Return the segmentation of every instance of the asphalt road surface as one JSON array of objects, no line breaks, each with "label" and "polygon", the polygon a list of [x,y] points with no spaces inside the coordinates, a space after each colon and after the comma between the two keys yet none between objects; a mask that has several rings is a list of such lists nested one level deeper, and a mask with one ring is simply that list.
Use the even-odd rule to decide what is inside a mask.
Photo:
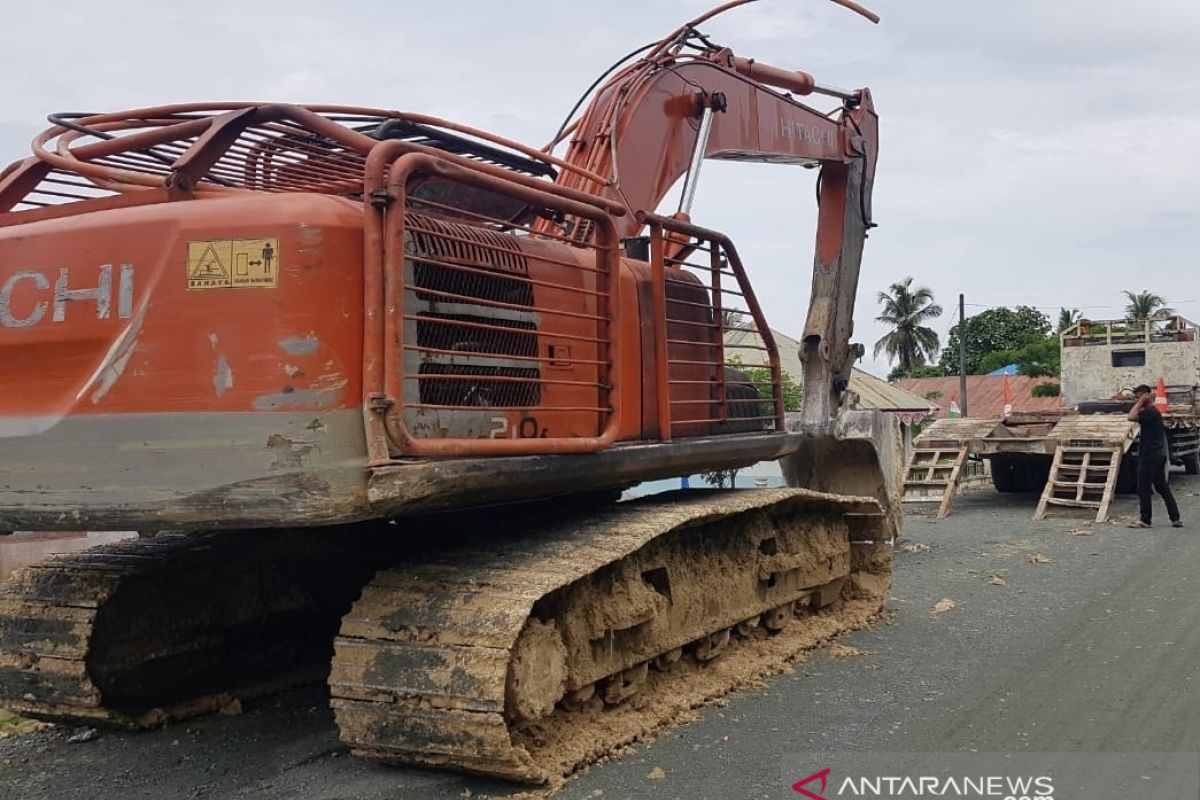
[{"label": "asphalt road surface", "polygon": [[[989,490],[960,496],[952,516],[941,522],[910,516],[898,560],[889,620],[841,640],[865,654],[847,657],[822,649],[759,691],[741,693],[704,712],[701,719],[574,778],[556,796],[565,800],[588,798],[780,798],[786,790],[780,763],[786,754],[807,751],[1200,751],[1200,524],[1177,531],[1160,522],[1152,531],[1063,519],[1032,522],[1033,497],[998,495]],[[90,742],[68,744],[72,729],[57,729],[0,740],[0,797],[112,799],[188,797],[338,800],[497,797],[513,793],[514,788],[453,774],[381,767],[355,759],[339,744],[323,692],[313,688],[248,705],[242,716],[205,718],[142,734],[103,733]],[[1200,523],[1200,479],[1175,474],[1172,483],[1186,519]],[[1134,513],[1134,499],[1121,497],[1113,510],[1122,522]]]}]

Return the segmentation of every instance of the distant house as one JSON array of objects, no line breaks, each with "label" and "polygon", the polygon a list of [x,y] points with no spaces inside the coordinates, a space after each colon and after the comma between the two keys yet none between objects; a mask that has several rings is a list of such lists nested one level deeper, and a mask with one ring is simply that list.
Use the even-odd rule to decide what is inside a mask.
[{"label": "distant house", "polygon": [[[982,418],[999,418],[1004,416],[1004,375],[969,375],[967,379],[967,416]],[[1045,397],[1033,397],[1032,390],[1035,385],[1047,383],[1058,385],[1060,380],[1055,377],[1034,377],[1016,375],[1007,377],[1014,413],[1039,411],[1056,409],[1061,406],[1061,398],[1057,396]],[[911,393],[927,398],[937,406],[936,418],[940,419],[947,416],[951,400],[959,394],[959,376],[933,378],[910,378],[898,380],[897,385]]]},{"label": "distant house", "polygon": [[[891,384],[858,368],[853,368],[848,390],[856,396],[856,408],[879,410],[895,418],[900,425],[907,449],[911,440],[912,425],[934,415],[938,405],[899,386]],[[732,330],[726,332],[725,341],[726,357],[740,357],[745,363],[759,363],[763,353],[755,348],[762,342],[756,333],[744,330]],[[797,384],[803,383],[803,367],[799,357],[801,342],[772,329],[780,357],[781,369],[790,375]]]},{"label": "distant house", "polygon": [[[911,444],[913,426],[937,412],[937,405],[855,367],[852,372],[849,389],[856,408],[877,409],[895,418],[900,426],[906,449],[906,457]],[[736,329],[727,331],[725,337],[725,358],[737,360],[748,366],[758,365],[764,362],[761,338],[753,331]],[[779,461],[764,461],[738,471],[736,485],[740,488],[759,486],[783,486],[783,479]],[[799,386],[803,384],[803,368],[799,358],[800,342],[782,333],[772,330],[780,356],[781,369],[790,375]],[[628,496],[637,496],[678,488],[682,483],[679,479],[647,482],[629,491]],[[700,475],[682,479],[683,485],[701,486],[705,484]]]}]

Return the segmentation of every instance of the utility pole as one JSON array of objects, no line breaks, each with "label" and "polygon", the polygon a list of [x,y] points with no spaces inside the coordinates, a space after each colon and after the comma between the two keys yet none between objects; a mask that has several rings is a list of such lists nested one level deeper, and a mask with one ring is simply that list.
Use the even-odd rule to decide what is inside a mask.
[{"label": "utility pole", "polygon": [[959,298],[959,309],[960,315],[959,330],[960,392],[961,400],[960,413],[963,418],[968,416],[966,366],[966,347],[965,338],[966,334],[965,319],[965,303],[964,294],[960,293]]}]

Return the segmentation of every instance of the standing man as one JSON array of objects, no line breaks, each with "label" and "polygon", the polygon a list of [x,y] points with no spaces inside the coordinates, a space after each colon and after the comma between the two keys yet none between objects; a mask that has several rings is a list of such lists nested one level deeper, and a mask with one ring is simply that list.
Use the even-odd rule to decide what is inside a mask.
[{"label": "standing man", "polygon": [[1135,402],[1127,419],[1139,423],[1140,429],[1137,463],[1137,487],[1140,509],[1140,520],[1129,524],[1130,528],[1150,528],[1152,518],[1151,487],[1163,498],[1172,527],[1183,527],[1178,507],[1169,486],[1166,473],[1168,449],[1166,433],[1161,414],[1154,404],[1153,392],[1148,385],[1143,384],[1134,388]]}]

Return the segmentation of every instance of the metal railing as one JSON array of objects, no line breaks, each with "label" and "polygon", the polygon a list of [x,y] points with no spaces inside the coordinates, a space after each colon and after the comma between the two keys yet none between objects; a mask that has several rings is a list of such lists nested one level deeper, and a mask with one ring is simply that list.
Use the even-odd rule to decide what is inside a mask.
[{"label": "metal railing", "polygon": [[[618,260],[616,234],[606,210],[425,153],[405,152],[388,169],[386,199],[377,194],[375,214],[382,214],[383,400],[390,439],[401,454],[427,456],[589,452],[605,447],[615,439],[619,417],[613,369]],[[579,243],[536,224],[539,220],[569,216],[590,220],[596,232],[593,242]]]},{"label": "metal railing", "polygon": [[1082,320],[1061,332],[1061,343],[1063,347],[1076,346],[1125,344],[1182,341],[1195,341],[1198,329],[1196,324],[1180,316],[1171,316],[1145,319]]},{"label": "metal railing", "polygon": [[656,363],[667,366],[657,371],[659,436],[664,440],[691,435],[785,429],[783,383],[777,347],[733,243],[723,234],[675,219],[644,213],[639,218],[649,226]]}]

